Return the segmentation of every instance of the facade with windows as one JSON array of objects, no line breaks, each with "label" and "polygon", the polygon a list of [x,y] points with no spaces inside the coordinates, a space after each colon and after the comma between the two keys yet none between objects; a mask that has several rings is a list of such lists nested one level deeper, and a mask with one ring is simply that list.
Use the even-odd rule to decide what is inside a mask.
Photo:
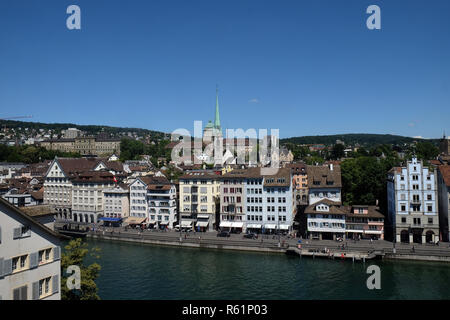
[{"label": "facade with windows", "polygon": [[374,206],[360,205],[349,206],[341,207],[346,213],[346,238],[349,239],[374,239],[372,240],[384,239],[384,215],[379,212],[378,207]]},{"label": "facade with windows", "polygon": [[261,168],[250,168],[246,169],[236,169],[224,175],[221,180],[220,211],[220,227],[235,231],[262,233],[276,233],[278,232],[287,233],[291,231],[294,217],[296,211],[293,199],[293,194],[290,169],[286,168],[279,168],[276,174],[271,175],[267,175],[261,172]]},{"label": "facade with windows", "polygon": [[130,185],[129,191],[130,193],[130,218],[137,224],[145,225],[150,228],[173,229],[178,217],[177,214],[176,189],[175,185],[171,183],[163,176],[144,176],[136,179]]},{"label": "facade with windows", "polygon": [[330,165],[312,166],[307,166],[308,182],[308,187],[309,205],[316,203],[324,199],[327,199],[336,203],[339,204],[341,203],[341,191],[342,187],[340,166],[338,165],[328,164]]},{"label": "facade with windows", "polygon": [[219,211],[220,195],[220,176],[213,171],[205,170],[195,170],[182,175],[179,179],[179,187],[180,219],[178,227],[180,228],[193,229],[201,231],[214,230],[218,227],[216,219],[216,215]]},{"label": "facade with windows", "polygon": [[104,211],[104,217],[106,218],[126,219],[129,215],[130,206],[129,201],[129,190],[128,186],[124,185],[118,185],[113,188],[108,188],[103,190],[103,194],[104,204],[103,203]]},{"label": "facade with windows", "polygon": [[346,228],[346,212],[340,208],[339,204],[333,201],[326,199],[324,199],[309,206],[304,210],[307,218],[307,235],[310,239],[329,240],[335,240],[338,238],[345,238]]},{"label": "facade with windows", "polygon": [[427,243],[439,241],[439,224],[437,192],[437,177],[436,170],[424,167],[422,161],[418,161],[415,157],[408,161],[406,167],[394,167],[388,173],[387,189],[388,205],[388,224],[391,230],[392,235],[396,242],[417,243]]},{"label": "facade with windows", "polygon": [[296,204],[301,205],[308,205],[308,177],[306,169],[306,165],[302,163],[292,163],[285,166],[291,169],[294,197]]},{"label": "facade with windows", "polygon": [[0,198],[0,300],[60,300],[60,275],[61,271],[60,260],[60,236],[48,228],[34,220],[26,214],[4,200]]},{"label": "facade with windows", "polygon": [[108,189],[114,187],[114,176],[108,172],[103,171],[101,172],[87,172],[79,175],[72,180],[72,211],[73,221],[77,222],[92,223],[97,223],[104,214],[104,189]]}]

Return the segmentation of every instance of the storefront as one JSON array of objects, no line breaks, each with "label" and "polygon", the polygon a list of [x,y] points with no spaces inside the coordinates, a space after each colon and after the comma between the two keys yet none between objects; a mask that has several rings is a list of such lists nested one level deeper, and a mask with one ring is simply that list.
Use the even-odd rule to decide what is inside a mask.
[{"label": "storefront", "polygon": [[106,217],[102,217],[98,219],[101,221],[102,221],[104,226],[109,227],[120,227],[122,223],[122,218],[116,218]]}]

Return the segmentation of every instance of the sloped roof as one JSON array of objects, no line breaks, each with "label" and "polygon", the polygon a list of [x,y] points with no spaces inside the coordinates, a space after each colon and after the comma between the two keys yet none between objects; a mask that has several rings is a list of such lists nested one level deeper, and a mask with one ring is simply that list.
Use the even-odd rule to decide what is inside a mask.
[{"label": "sloped roof", "polygon": [[339,165],[333,165],[333,170],[328,166],[324,165],[320,166],[307,166],[308,184],[309,188],[342,188],[341,173],[341,169]]},{"label": "sloped roof", "polygon": [[[305,210],[306,215],[307,214],[337,214],[346,215],[346,211],[342,210],[340,204],[327,199],[322,200],[308,206]],[[325,204],[329,206],[329,211],[318,211],[316,210],[316,206],[321,205],[321,204]]]},{"label": "sloped roof", "polygon": [[68,237],[60,234],[54,231],[42,224],[33,219],[32,217],[17,207],[11,204],[7,201],[4,199],[0,197],[0,207],[3,206],[24,218],[26,220],[30,223],[34,225],[45,232],[55,237],[62,239],[71,239]]}]

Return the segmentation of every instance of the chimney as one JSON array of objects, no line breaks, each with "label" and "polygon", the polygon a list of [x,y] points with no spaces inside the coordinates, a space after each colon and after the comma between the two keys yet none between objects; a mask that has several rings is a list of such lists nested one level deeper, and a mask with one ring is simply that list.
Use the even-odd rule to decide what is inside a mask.
[{"label": "chimney", "polygon": [[333,165],[331,162],[329,165],[330,170],[333,171]]},{"label": "chimney", "polygon": [[377,208],[379,204],[379,200],[377,199],[376,199],[376,204]]}]

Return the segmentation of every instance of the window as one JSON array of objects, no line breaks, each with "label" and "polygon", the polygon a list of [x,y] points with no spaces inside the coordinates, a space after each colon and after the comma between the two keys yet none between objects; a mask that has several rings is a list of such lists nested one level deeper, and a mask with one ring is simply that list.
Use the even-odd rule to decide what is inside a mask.
[{"label": "window", "polygon": [[12,272],[16,272],[21,271],[27,269],[28,265],[27,266],[28,255],[21,255],[23,256],[16,257],[12,259]]},{"label": "window", "polygon": [[27,300],[27,285],[20,287],[13,290],[13,300]]},{"label": "window", "polygon": [[48,278],[42,279],[39,282],[39,298],[42,298],[47,296],[51,293],[50,290],[50,285],[51,277],[46,277]]},{"label": "window", "polygon": [[428,207],[427,205],[427,210],[428,212],[432,212],[433,210],[432,211],[432,207],[430,204]]},{"label": "window", "polygon": [[402,223],[406,223],[406,218],[404,217],[402,217],[401,220]]},{"label": "window", "polygon": [[433,218],[428,218],[428,224],[433,224]]}]

